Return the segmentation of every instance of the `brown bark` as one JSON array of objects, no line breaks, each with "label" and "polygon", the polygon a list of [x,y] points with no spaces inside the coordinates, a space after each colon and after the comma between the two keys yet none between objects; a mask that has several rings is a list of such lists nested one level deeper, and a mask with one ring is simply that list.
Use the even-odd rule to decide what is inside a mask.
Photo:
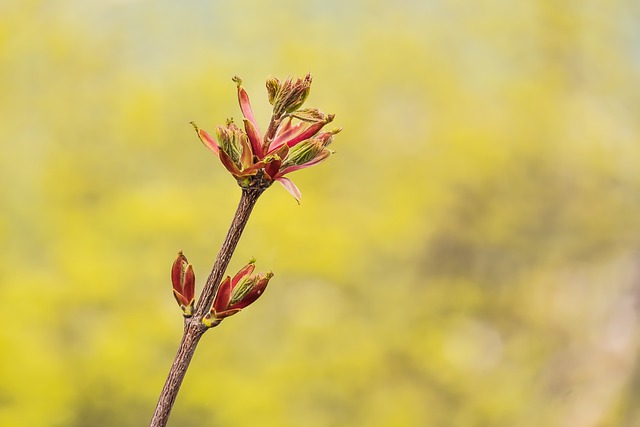
[{"label": "brown bark", "polygon": [[193,317],[185,319],[183,336],[168,376],[161,393],[149,427],[165,427],[167,423],[170,413],[187,370],[200,339],[207,329],[202,322],[202,317],[209,313],[216,292],[255,204],[262,193],[270,184],[258,179],[255,186],[243,188],[241,198],[230,228],[215,261],[211,272],[204,287],[195,309]]},{"label": "brown bark", "polygon": [[151,421],[150,426],[155,427],[166,426],[167,421],[181,385],[198,343],[200,339],[206,330],[205,326],[192,321],[196,319],[185,319],[185,327],[180,345],[161,393],[154,413]]},{"label": "brown bark", "polygon": [[262,187],[252,187],[248,188],[243,188],[242,195],[235,215],[229,230],[216,259],[214,265],[196,306],[194,317],[200,319],[205,315],[209,313],[216,292],[225,272],[229,262],[248,220],[252,210],[259,197],[266,188]]}]

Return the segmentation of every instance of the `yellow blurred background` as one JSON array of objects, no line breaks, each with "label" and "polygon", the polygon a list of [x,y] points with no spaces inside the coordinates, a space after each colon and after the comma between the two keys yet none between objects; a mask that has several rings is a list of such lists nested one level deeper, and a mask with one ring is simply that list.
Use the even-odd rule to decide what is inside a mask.
[{"label": "yellow blurred background", "polygon": [[168,271],[179,249],[194,263],[199,289],[207,276],[241,194],[220,163],[199,143],[189,121],[211,131],[229,117],[240,118],[232,75],[241,75],[263,129],[269,117],[265,78],[312,73],[315,79],[307,105],[337,115],[334,124],[344,128],[332,147],[338,153],[322,165],[290,175],[304,194],[301,207],[277,183],[260,199],[229,268],[232,273],[255,255],[258,269],[276,274],[260,301],[203,337],[171,416],[170,426],[523,426],[640,426],[640,145],[640,6],[633,0],[592,1],[522,0],[268,1],[25,0],[0,2],[0,302],[0,426],[142,426],[148,423],[183,330],[180,311],[172,297]]}]

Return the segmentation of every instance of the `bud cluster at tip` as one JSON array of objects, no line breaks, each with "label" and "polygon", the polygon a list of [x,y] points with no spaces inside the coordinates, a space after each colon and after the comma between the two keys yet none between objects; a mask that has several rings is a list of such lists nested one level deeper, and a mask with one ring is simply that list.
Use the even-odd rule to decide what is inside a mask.
[{"label": "bud cluster at tip", "polygon": [[227,121],[227,125],[216,128],[216,138],[192,123],[202,143],[218,157],[228,171],[234,176],[241,187],[255,186],[258,180],[262,186],[269,186],[274,180],[279,182],[300,202],[301,193],[286,174],[318,164],[334,152],[326,148],[332,141],[334,135],[340,132],[340,128],[327,132],[321,129],[334,120],[334,115],[328,115],[315,108],[301,108],[309,94],[312,80],[311,74],[307,74],[304,78],[291,78],[281,81],[276,78],[269,78],[266,83],[268,98],[273,108],[272,116],[266,133],[262,135],[253,113],[249,98],[239,77],[234,77],[233,81],[237,84],[238,100],[243,116],[243,129],[234,124],[232,120]]},{"label": "bud cluster at tip", "polygon": [[[237,313],[257,300],[264,292],[273,274],[272,272],[254,274],[256,260],[252,259],[232,278],[228,276],[222,281],[216,293],[210,312],[203,317],[202,321],[205,326],[210,327],[216,326],[225,318]],[[192,266],[182,252],[180,251],[172,266],[171,273],[171,278],[173,286],[173,294],[185,317],[193,317],[195,300],[195,275]]]}]

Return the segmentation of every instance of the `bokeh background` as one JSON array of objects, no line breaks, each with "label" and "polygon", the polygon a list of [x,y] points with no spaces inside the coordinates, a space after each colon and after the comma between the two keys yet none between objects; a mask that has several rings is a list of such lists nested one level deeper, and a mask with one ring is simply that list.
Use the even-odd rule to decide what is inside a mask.
[{"label": "bokeh background", "polygon": [[195,267],[199,288],[209,271],[239,199],[239,189],[218,162],[198,141],[189,121],[210,130],[230,117],[240,118],[232,75],[241,75],[262,124],[269,116],[264,80],[312,72],[315,81],[307,104],[336,115],[335,125],[345,128],[332,146],[338,153],[321,165],[292,175],[304,195],[301,207],[277,184],[261,198],[229,269],[235,271],[254,255],[260,270],[272,269],[276,275],[262,300],[203,337],[169,422],[173,426],[572,426],[640,426],[640,120],[640,5],[637,1],[371,0],[282,1],[6,0],[0,3],[0,302],[0,426],[140,426],[148,423],[182,333],[182,319],[170,291],[169,270],[178,250],[183,250]]}]

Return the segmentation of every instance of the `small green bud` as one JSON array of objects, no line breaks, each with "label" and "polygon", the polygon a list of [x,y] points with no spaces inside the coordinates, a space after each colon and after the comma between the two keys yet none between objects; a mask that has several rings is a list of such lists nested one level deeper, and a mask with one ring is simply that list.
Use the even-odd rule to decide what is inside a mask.
[{"label": "small green bud", "polygon": [[280,89],[280,81],[276,78],[270,77],[266,82],[266,86],[268,94],[268,99],[270,104],[274,106],[275,99]]},{"label": "small green bud", "polygon": [[293,112],[297,110],[302,106],[309,94],[312,78],[309,73],[302,79],[296,79],[295,81],[291,78],[287,78],[283,83],[279,83],[276,92],[275,87],[275,82],[267,83],[267,87],[270,92],[270,98],[273,97],[273,115],[279,118],[285,114]]},{"label": "small green bud", "polygon": [[227,121],[226,126],[219,126],[216,131],[220,148],[240,167],[240,159],[243,151],[242,142],[243,132],[231,119]]},{"label": "small green bud", "polygon": [[328,116],[323,113],[315,108],[307,108],[305,109],[301,109],[291,113],[290,115],[303,121],[315,123],[322,122],[329,123],[333,118],[333,116]]},{"label": "small green bud", "polygon": [[294,165],[300,165],[309,162],[318,156],[325,148],[323,141],[317,138],[313,138],[302,142],[289,149],[289,153],[282,166],[283,168]]},{"label": "small green bud", "polygon": [[230,307],[239,302],[251,291],[258,280],[258,277],[254,275],[245,277],[236,285],[232,292],[229,304]]}]

